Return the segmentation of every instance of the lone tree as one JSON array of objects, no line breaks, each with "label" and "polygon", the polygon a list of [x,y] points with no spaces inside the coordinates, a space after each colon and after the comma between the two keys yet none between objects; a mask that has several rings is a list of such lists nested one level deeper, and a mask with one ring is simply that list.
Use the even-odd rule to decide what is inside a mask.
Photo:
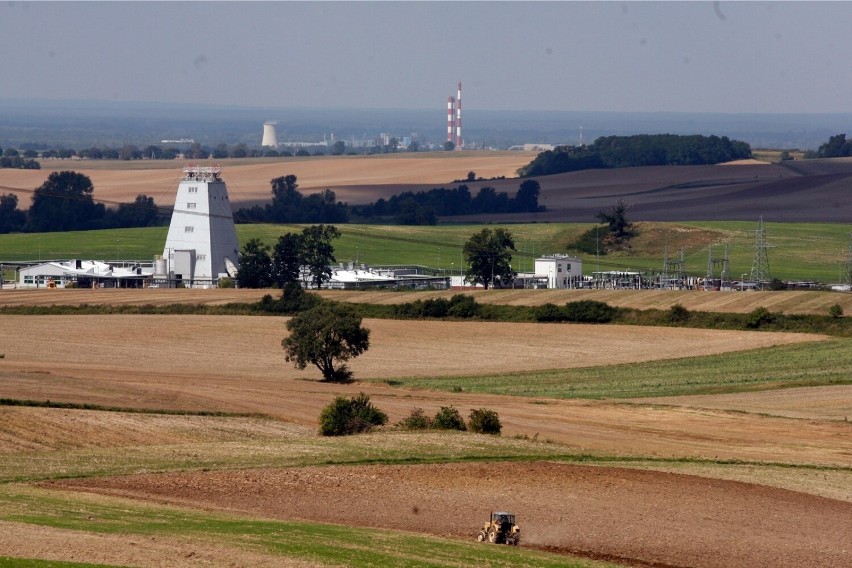
[{"label": "lone tree", "polygon": [[630,206],[619,198],[618,202],[607,211],[601,211],[597,213],[595,217],[603,223],[607,223],[609,232],[616,240],[619,240],[633,236],[632,230],[634,226],[626,219],[626,213]]},{"label": "lone tree", "polygon": [[512,281],[516,274],[512,269],[511,264],[512,256],[510,252],[516,250],[513,238],[507,230],[502,228],[493,229],[486,228],[472,236],[464,246],[463,250],[468,266],[468,281],[481,284],[487,289],[498,282],[502,285]]},{"label": "lone tree", "polygon": [[324,302],[292,318],[287,324],[290,335],[281,341],[286,354],[286,362],[293,362],[298,369],[305,369],[308,364],[313,364],[322,372],[324,382],[346,382],[351,378],[352,372],[344,362],[365,353],[369,346],[369,330],[361,326],[362,320],[352,307],[336,303]]}]

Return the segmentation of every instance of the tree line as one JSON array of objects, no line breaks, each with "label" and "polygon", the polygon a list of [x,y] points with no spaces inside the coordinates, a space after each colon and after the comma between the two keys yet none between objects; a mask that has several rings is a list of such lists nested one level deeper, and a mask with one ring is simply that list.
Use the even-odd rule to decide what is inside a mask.
[{"label": "tree line", "polygon": [[749,144],[726,137],[694,135],[655,134],[657,135],[611,136],[599,138],[590,146],[562,146],[541,153],[526,166],[517,171],[521,177],[548,175],[588,169],[600,169],[663,165],[707,165],[748,158],[752,155]]},{"label": "tree line", "polygon": [[131,203],[119,203],[115,209],[109,209],[102,203],[95,202],[93,196],[94,188],[89,176],[71,171],[52,172],[43,184],[34,190],[31,206],[25,211],[18,210],[18,197],[13,194],[0,194],[0,233],[21,232],[51,232],[153,226],[162,221],[162,215],[153,198],[140,194]]},{"label": "tree line", "polygon": [[826,143],[820,145],[816,153],[810,152],[806,153],[805,158],[824,158],[847,157],[852,156],[852,141],[846,140],[846,134],[842,133],[830,137]]},{"label": "tree line", "polygon": [[0,146],[0,168],[27,169],[40,169],[40,164],[34,159],[39,155],[33,151],[26,151],[22,154],[13,148],[8,148],[4,149]]},{"label": "tree line", "polygon": [[482,187],[476,195],[472,195],[468,186],[463,184],[449,189],[443,187],[417,192],[410,191],[395,195],[386,200],[382,198],[370,204],[351,206],[352,215],[365,219],[385,218],[392,217],[399,225],[435,225],[439,216],[469,215],[487,213],[512,213],[545,211],[545,207],[539,205],[540,184],[534,180],[524,180],[513,198],[507,192],[497,192],[493,187]]}]

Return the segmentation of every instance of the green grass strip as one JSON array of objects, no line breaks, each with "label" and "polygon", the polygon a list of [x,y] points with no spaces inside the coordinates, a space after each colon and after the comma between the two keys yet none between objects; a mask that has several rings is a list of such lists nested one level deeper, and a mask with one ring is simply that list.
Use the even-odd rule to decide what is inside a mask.
[{"label": "green grass strip", "polygon": [[[0,520],[103,534],[122,534],[209,538],[219,545],[260,549],[271,555],[327,564],[358,567],[405,566],[412,568],[486,566],[527,567],[603,567],[611,564],[572,558],[521,547],[491,546],[462,540],[393,531],[297,521],[261,520],[222,514],[199,512],[175,507],[141,504],[127,500],[68,494],[32,488],[8,488],[0,493]],[[472,536],[477,527],[471,527]]]},{"label": "green grass strip", "polygon": [[465,375],[446,377],[403,377],[392,380],[376,379],[371,380],[407,388],[422,388],[455,392],[474,392],[506,395],[574,399],[630,398],[731,393],[796,387],[852,384],[852,339],[836,339],[731,353],[640,363],[570,369],[510,373],[482,376]]}]

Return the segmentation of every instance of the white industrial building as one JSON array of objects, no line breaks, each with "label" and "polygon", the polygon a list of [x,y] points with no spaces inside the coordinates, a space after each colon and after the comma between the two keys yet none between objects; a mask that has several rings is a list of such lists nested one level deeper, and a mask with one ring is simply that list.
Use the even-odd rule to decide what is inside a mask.
[{"label": "white industrial building", "polygon": [[17,287],[22,288],[64,288],[72,286],[76,287],[115,288],[142,288],[150,284],[153,273],[153,268],[150,263],[146,266],[139,264],[123,266],[96,261],[71,260],[62,262],[48,262],[22,268],[18,272]]},{"label": "white industrial building", "polygon": [[194,166],[183,169],[184,175],[178,186],[174,209],[162,257],[155,259],[155,279],[159,285],[197,287],[215,287],[221,277],[236,276],[239,259],[239,248],[226,183],[222,180],[220,167],[203,167]]},{"label": "white industrial building", "polygon": [[562,289],[582,287],[583,279],[582,259],[566,255],[555,254],[536,258],[534,262],[534,279],[541,282],[546,282],[546,287],[550,289]]}]

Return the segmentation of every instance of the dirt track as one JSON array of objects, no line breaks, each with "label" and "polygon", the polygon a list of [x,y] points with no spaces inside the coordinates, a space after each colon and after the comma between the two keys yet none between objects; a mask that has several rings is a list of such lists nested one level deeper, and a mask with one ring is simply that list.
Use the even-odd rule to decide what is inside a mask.
[{"label": "dirt track", "polygon": [[773,488],[676,474],[539,462],[306,468],[150,475],[54,482],[49,485],[205,508],[235,510],[246,514],[398,529],[470,538],[490,510],[510,510],[517,513],[525,544],[598,558],[620,559],[651,566],[736,567],[844,567],[852,564],[852,504]]}]

